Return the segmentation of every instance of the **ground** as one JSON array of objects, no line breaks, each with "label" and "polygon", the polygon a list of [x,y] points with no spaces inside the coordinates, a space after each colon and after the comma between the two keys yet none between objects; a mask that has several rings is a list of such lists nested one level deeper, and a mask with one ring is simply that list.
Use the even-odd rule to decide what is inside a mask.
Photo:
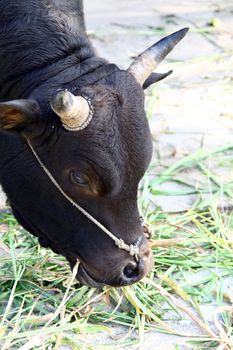
[{"label": "ground", "polygon": [[[91,34],[94,44],[98,51],[110,60],[125,68],[129,65],[133,57],[164,35],[186,26],[190,27],[190,32],[157,71],[163,72],[173,69],[174,73],[164,81],[158,84],[151,102],[152,93],[148,92],[148,98],[150,125],[154,140],[155,159],[160,159],[160,164],[154,171],[155,176],[164,168],[180,159],[186,155],[192,154],[200,148],[210,150],[228,143],[232,143],[233,125],[233,118],[232,83],[233,53],[232,49],[233,39],[233,5],[231,1],[174,1],[133,0],[129,1],[104,1],[100,3],[92,1],[86,1],[87,27]],[[168,201],[167,195],[157,195],[154,200],[156,204],[161,206],[164,211],[177,211],[186,210],[192,206],[196,200],[196,195],[170,196]],[[165,349],[175,349],[175,344],[183,343],[183,340],[173,336],[157,334],[153,332],[146,335],[143,346],[146,350]],[[219,169],[212,158],[211,162],[215,172],[223,176],[223,181],[227,178],[233,180],[233,169]],[[180,191],[180,184],[168,182],[164,185],[165,190]],[[195,169],[190,169],[187,174],[188,178],[199,180]],[[212,315],[215,306],[211,305],[205,312],[210,316],[208,321],[213,322]],[[192,324],[186,321],[183,326],[192,332]]]},{"label": "ground", "polygon": [[[225,211],[225,219],[229,221],[229,211],[233,206],[232,186],[233,180],[233,102],[232,98],[233,64],[233,0],[182,1],[138,0],[123,1],[104,0],[100,1],[84,0],[87,29],[93,43],[99,54],[123,68],[127,68],[134,57],[163,36],[184,27],[190,27],[190,31],[185,38],[160,66],[158,71],[163,72],[173,69],[173,75],[146,91],[146,107],[154,142],[154,157],[148,174],[142,183],[143,192],[156,214],[159,207],[160,213],[183,215],[181,220],[172,221],[168,215],[168,222],[183,228],[188,221],[186,230],[195,231],[201,221],[199,216],[195,228],[188,220],[188,213],[198,205],[198,211],[214,202],[214,208]],[[118,348],[154,350],[191,349],[202,349],[205,345],[186,343],[187,337],[150,330],[141,337],[139,328],[140,343],[135,345],[123,346],[118,344]],[[108,331],[85,336],[85,341],[98,349],[106,349],[101,344],[114,340],[113,348],[127,335],[128,329],[121,325],[109,325]],[[200,335],[206,334],[201,327],[187,317],[178,317],[170,311],[162,318],[169,320],[167,324],[181,334]],[[219,307],[212,298],[208,303],[198,305],[205,321],[213,331],[222,334],[215,316]],[[214,264],[199,272],[183,275],[184,280],[180,279],[181,286],[193,286],[203,280],[208,279],[208,274],[215,269]],[[221,280],[223,289],[227,291],[228,301],[233,299],[233,292],[231,288],[233,280],[232,272],[228,272],[226,279]],[[178,301],[182,304],[186,298],[167,280],[169,287],[179,295]],[[154,225],[155,237],[159,236],[164,224]],[[228,242],[232,243],[233,237],[232,230],[228,229]],[[1,208],[5,207],[4,197],[2,193],[0,198]],[[139,335],[135,331],[128,337],[134,339]],[[215,273],[220,274],[227,270],[216,268]],[[217,349],[231,349],[222,343]],[[151,212],[146,217],[154,224]],[[162,277],[164,282],[169,275],[167,271]],[[156,252],[156,260],[159,264],[160,253]],[[185,306],[189,310],[193,310],[193,305]],[[150,182],[150,191],[146,186],[146,182]],[[217,211],[211,215],[216,219]],[[62,346],[58,349],[67,349],[67,346]],[[198,235],[195,242],[202,239]],[[224,307],[230,307],[227,302]],[[198,249],[205,249],[201,245]],[[216,343],[212,348],[217,348]],[[230,251],[232,257],[232,245]],[[203,158],[206,162],[202,163]]]}]

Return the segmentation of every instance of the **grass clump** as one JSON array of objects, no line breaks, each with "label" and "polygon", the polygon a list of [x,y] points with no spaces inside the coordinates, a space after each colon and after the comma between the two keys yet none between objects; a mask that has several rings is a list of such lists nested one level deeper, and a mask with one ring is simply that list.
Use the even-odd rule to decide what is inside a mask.
[{"label": "grass clump", "polygon": [[[75,270],[72,276],[64,258],[38,246],[36,239],[19,227],[12,215],[2,214],[0,218],[1,237],[0,276],[0,337],[1,349],[19,349],[23,350],[36,349],[58,349],[62,345],[66,345],[73,349],[120,349],[143,343],[145,333],[150,330],[181,336],[194,349],[213,348],[219,346],[228,350],[233,348],[232,339],[233,262],[232,258],[233,242],[233,213],[230,206],[232,196],[232,181],[222,183],[208,166],[211,158],[227,167],[232,160],[227,153],[232,152],[233,145],[227,145],[209,152],[199,151],[195,154],[186,157],[166,169],[156,179],[149,174],[142,184],[140,205],[148,220],[154,228],[154,236],[151,241],[155,261],[154,270],[143,281],[132,286],[117,289],[106,287],[100,291],[80,285],[74,280]],[[182,189],[178,191],[181,198],[185,194],[184,185],[196,195],[196,200],[190,209],[180,212],[163,212],[153,200],[154,194],[161,193],[160,185],[171,181],[177,183]],[[194,179],[185,180],[185,173],[194,167],[200,172],[198,189]],[[228,201],[228,206],[221,206],[223,195]],[[171,196],[175,194],[166,192],[162,195]],[[187,322],[194,327],[183,327]],[[213,313],[213,322],[208,316]],[[208,192],[208,199],[202,195]],[[101,334],[105,335],[102,340]]]}]

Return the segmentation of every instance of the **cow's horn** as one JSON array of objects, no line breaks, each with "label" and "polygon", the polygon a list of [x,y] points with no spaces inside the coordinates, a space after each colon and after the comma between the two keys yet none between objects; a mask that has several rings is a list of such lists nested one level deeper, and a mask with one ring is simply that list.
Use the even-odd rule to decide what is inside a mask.
[{"label": "cow's horn", "polygon": [[91,120],[93,115],[91,106],[90,102],[87,97],[80,96],[76,96],[66,90],[62,90],[56,92],[51,98],[50,105],[53,110],[60,118],[65,129],[72,131],[78,131],[84,129],[88,125]]},{"label": "cow's horn", "polygon": [[169,53],[175,46],[186,34],[189,28],[184,28],[170,35],[165,37],[150,47],[138,56],[128,69],[129,72],[133,74],[137,81],[142,85],[149,76],[153,71],[159,64]]}]

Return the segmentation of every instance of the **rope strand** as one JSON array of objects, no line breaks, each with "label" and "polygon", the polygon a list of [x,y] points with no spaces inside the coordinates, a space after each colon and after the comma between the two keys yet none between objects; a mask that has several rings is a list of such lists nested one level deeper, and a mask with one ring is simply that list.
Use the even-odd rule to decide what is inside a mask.
[{"label": "rope strand", "polygon": [[141,242],[142,237],[139,237],[139,238],[136,243],[129,245],[125,243],[123,239],[120,239],[117,237],[103,225],[97,220],[88,212],[78,204],[77,203],[73,201],[73,199],[68,196],[60,186],[48,169],[46,168],[36,152],[33,147],[29,140],[26,138],[28,145],[39,164],[51,181],[64,197],[75,207],[85,216],[96,225],[115,242],[115,245],[120,249],[127,251],[131,256],[135,256],[136,261],[140,260],[139,259],[139,246]]}]

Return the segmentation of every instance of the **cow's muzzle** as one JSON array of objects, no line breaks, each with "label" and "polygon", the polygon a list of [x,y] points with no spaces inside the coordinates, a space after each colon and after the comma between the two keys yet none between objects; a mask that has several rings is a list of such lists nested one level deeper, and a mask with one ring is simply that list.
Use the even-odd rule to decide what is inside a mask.
[{"label": "cow's muzzle", "polygon": [[120,282],[120,285],[130,285],[139,281],[147,274],[152,270],[153,266],[153,257],[152,252],[149,246],[149,242],[144,238],[140,247],[139,257],[137,262],[135,259],[131,259],[122,270],[122,274]]},{"label": "cow's muzzle", "polygon": [[[151,249],[150,249],[148,240],[144,236],[140,246],[138,259],[136,261],[135,257],[132,257],[127,254],[125,259],[121,259],[113,262],[114,268],[108,268],[106,263],[106,271],[101,271],[97,274],[92,272],[88,265],[81,262],[77,273],[76,278],[79,282],[88,286],[96,288],[100,288],[106,285],[117,287],[125,286],[133,284],[139,281],[148,273],[152,270],[153,264],[153,258]],[[70,262],[70,263],[72,270],[75,264]],[[106,276],[105,278],[102,276]]]}]

